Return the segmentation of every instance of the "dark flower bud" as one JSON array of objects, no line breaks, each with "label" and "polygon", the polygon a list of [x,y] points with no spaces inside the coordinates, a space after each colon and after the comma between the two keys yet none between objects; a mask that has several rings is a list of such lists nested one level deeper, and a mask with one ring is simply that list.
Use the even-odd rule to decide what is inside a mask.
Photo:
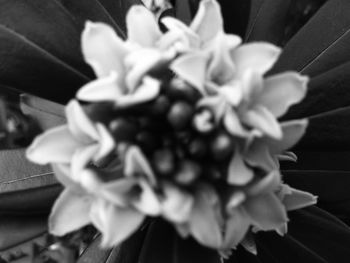
[{"label": "dark flower bud", "polygon": [[183,185],[188,185],[192,183],[199,177],[201,173],[201,169],[200,165],[195,162],[189,160],[185,160],[180,163],[178,171],[176,173],[175,177],[175,181]]},{"label": "dark flower bud", "polygon": [[190,155],[194,158],[198,159],[202,158],[206,155],[207,151],[207,146],[203,139],[197,138],[193,140],[192,140],[189,145],[188,147],[188,151]]},{"label": "dark flower bud", "polygon": [[167,89],[167,93],[170,98],[174,100],[185,100],[192,103],[197,101],[200,97],[200,94],[195,88],[185,81],[179,78],[173,78],[170,82]]},{"label": "dark flower bud", "polygon": [[164,95],[160,95],[153,103],[151,107],[151,114],[155,115],[156,116],[161,116],[166,114],[170,108],[171,104],[168,98]]},{"label": "dark flower bud", "polygon": [[159,147],[159,142],[156,137],[155,135],[150,132],[146,131],[142,131],[136,135],[136,139],[138,143],[143,151],[148,153],[153,152]]},{"label": "dark flower bud", "polygon": [[177,130],[180,130],[185,128],[190,124],[194,111],[193,107],[189,104],[188,103],[183,101],[180,101],[173,104],[167,116],[169,122],[172,126],[174,128]]},{"label": "dark flower bud", "polygon": [[158,174],[167,176],[173,173],[175,168],[175,158],[173,152],[169,149],[162,149],[156,151],[153,156],[153,165],[155,170]]},{"label": "dark flower bud", "polygon": [[234,144],[232,139],[231,136],[226,133],[222,132],[221,132],[217,134],[216,134],[212,141],[210,146],[211,150],[212,156],[215,160],[220,161],[224,160],[231,156],[233,152],[234,148]]},{"label": "dark flower bud", "polygon": [[121,119],[116,119],[112,121],[109,125],[109,130],[110,128],[111,133],[117,142],[126,141],[133,141],[136,135],[138,129],[137,125],[133,122],[123,118],[119,118]]}]

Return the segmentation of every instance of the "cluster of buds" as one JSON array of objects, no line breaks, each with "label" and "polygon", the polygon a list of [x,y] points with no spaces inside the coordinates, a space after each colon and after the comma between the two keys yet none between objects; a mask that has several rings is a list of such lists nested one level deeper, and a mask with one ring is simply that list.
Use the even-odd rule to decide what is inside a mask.
[{"label": "cluster of buds", "polygon": [[162,34],[152,13],[142,6],[132,6],[127,17],[128,40],[123,41],[105,24],[88,22],[82,37],[83,55],[95,72],[97,79],[87,84],[78,91],[77,98],[88,103],[83,105],[74,99],[66,108],[67,124],[48,131],[36,139],[26,153],[30,160],[43,164],[52,163],[59,181],[67,187],[54,206],[50,219],[50,230],[53,234],[62,235],[91,223],[103,233],[103,245],[110,246],[120,243],[139,227],[146,216],[160,216],[171,222],[181,236],[191,235],[201,244],[218,250],[224,254],[239,244],[243,244],[249,230],[274,230],[281,234],[286,233],[287,211],[314,204],[316,200],[314,196],[283,184],[278,164],[279,157],[289,158],[294,156],[284,152],[296,143],[304,133],[307,123],[304,119],[279,123],[278,118],[284,114],[292,104],[299,102],[305,96],[307,78],[291,72],[265,78],[265,74],[277,60],[281,49],[266,43],[241,44],[239,36],[224,34],[219,4],[214,0],[203,0],[190,27],[173,18],[164,18],[163,23],[169,30]]}]

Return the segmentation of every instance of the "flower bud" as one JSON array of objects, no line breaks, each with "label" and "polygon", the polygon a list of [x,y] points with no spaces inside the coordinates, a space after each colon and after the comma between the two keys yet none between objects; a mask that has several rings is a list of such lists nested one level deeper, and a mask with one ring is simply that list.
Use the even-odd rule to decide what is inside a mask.
[{"label": "flower bud", "polygon": [[190,123],[193,115],[194,110],[192,106],[186,102],[182,101],[180,101],[173,104],[167,116],[167,119],[174,129],[179,130],[186,128]]},{"label": "flower bud", "polygon": [[193,125],[196,130],[204,134],[209,133],[215,128],[214,118],[212,112],[208,109],[204,109],[196,113],[193,119]]},{"label": "flower bud", "polygon": [[114,138],[117,142],[124,141],[130,141],[134,140],[135,137],[138,129],[136,124],[126,119],[122,118],[118,119],[114,119],[109,125],[109,128]]},{"label": "flower bud", "polygon": [[136,139],[143,151],[149,153],[154,151],[158,148],[159,144],[159,142],[155,136],[151,133],[147,131],[142,131],[136,135]]},{"label": "flower bud", "polygon": [[195,162],[189,160],[185,160],[180,163],[178,171],[176,172],[175,179],[176,182],[183,185],[188,185],[192,183],[200,176],[201,172],[201,167]]},{"label": "flower bud", "polygon": [[167,89],[167,93],[170,98],[174,100],[185,100],[192,103],[195,102],[199,99],[200,95],[198,91],[193,87],[185,81],[179,78],[173,78],[170,82],[168,87]]},{"label": "flower bud", "polygon": [[211,148],[212,157],[216,160],[219,161],[225,160],[229,157],[230,157],[233,152],[234,148],[234,144],[232,139],[231,136],[226,133],[222,132],[216,134],[212,141],[210,146]]},{"label": "flower bud", "polygon": [[166,176],[172,174],[175,168],[175,160],[174,155],[170,149],[162,149],[156,151],[153,156],[153,165],[155,169],[155,171],[161,175],[165,175]]},{"label": "flower bud", "polygon": [[166,114],[170,108],[171,104],[169,100],[165,95],[161,95],[154,101],[151,107],[151,114],[155,115],[156,116],[161,116]]},{"label": "flower bud", "polygon": [[206,144],[203,139],[197,138],[193,140],[192,140],[189,145],[188,150],[189,154],[194,158],[198,159],[202,158],[206,155],[207,151],[207,147]]}]

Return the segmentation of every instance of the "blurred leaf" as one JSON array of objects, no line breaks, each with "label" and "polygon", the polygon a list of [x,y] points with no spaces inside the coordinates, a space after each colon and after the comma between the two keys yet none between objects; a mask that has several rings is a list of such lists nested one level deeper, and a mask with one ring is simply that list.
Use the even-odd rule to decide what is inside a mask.
[{"label": "blurred leaf", "polygon": [[350,105],[350,92],[349,88],[350,84],[350,63],[348,62],[334,68],[311,79],[310,81],[306,98],[300,103],[292,107],[284,119],[291,119],[309,117],[330,111]]},{"label": "blurred leaf", "polygon": [[348,11],[350,8],[350,2],[347,0],[332,0],[325,3],[321,8],[310,20],[287,44],[279,60],[272,71],[272,73],[290,70],[295,70],[313,76],[317,75],[349,60],[350,54],[348,51],[348,44],[350,40],[350,17]]},{"label": "blurred leaf", "polygon": [[199,244],[191,238],[183,239],[176,233],[174,228],[170,224],[160,220],[156,220],[150,225],[142,248],[139,260],[140,262],[149,263],[162,263],[166,262],[171,263],[190,263],[194,262],[211,263],[220,263],[220,257],[218,253]]},{"label": "blurred leaf", "polygon": [[290,9],[292,0],[251,0],[251,11],[245,38],[247,42],[248,41],[266,41],[271,42],[275,44],[279,44],[284,37],[285,29],[288,19],[287,15]]}]

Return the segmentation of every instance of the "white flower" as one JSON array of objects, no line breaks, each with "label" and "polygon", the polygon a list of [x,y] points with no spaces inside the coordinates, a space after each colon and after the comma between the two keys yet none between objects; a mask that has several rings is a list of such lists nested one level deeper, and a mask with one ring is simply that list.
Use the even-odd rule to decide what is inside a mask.
[{"label": "white flower", "polygon": [[44,164],[53,163],[70,165],[71,169],[71,175],[74,180],[79,181],[82,170],[92,161],[96,162],[107,156],[115,147],[114,141],[109,132],[103,124],[99,123],[93,123],[88,117],[77,101],[73,100],[68,104],[66,108],[67,124],[50,129],[36,138],[26,152],[27,158],[32,161],[39,164]]}]

